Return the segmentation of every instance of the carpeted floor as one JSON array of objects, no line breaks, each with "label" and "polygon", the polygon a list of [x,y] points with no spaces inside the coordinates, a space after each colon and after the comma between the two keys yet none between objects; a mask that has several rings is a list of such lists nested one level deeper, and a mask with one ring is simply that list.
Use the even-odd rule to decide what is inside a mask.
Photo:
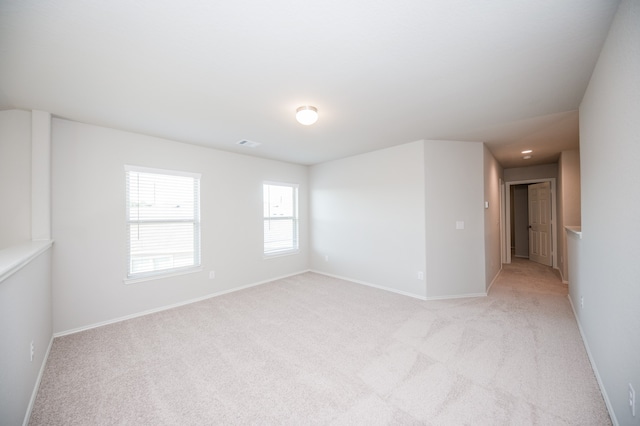
[{"label": "carpeted floor", "polygon": [[611,425],[567,298],[567,288],[551,268],[516,258],[512,264],[506,266],[487,297],[426,302],[316,274],[308,273],[151,315],[55,339],[31,417],[31,425],[131,425],[316,424],[354,425],[360,424],[489,425]]}]

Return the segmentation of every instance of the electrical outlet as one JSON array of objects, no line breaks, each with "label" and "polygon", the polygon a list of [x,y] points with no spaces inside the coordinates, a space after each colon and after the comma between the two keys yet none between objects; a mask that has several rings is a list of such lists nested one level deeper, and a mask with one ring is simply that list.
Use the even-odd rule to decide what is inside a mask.
[{"label": "electrical outlet", "polygon": [[580,307],[583,308],[584,308],[584,299],[581,295],[580,300]]},{"label": "electrical outlet", "polygon": [[329,262],[329,255],[326,255],[324,256],[325,262]]},{"label": "electrical outlet", "polygon": [[35,345],[33,340],[32,339],[30,346],[30,360],[32,363],[34,358],[35,352]]},{"label": "electrical outlet", "polygon": [[209,279],[215,279],[215,271],[210,271],[209,274]]},{"label": "electrical outlet", "polygon": [[423,280],[424,278],[424,273],[421,271],[420,270],[417,274],[417,279],[419,280]]},{"label": "electrical outlet", "polygon": [[632,412],[632,416],[636,417],[634,416],[636,415],[635,408],[635,391],[631,383],[629,383],[629,404]]}]

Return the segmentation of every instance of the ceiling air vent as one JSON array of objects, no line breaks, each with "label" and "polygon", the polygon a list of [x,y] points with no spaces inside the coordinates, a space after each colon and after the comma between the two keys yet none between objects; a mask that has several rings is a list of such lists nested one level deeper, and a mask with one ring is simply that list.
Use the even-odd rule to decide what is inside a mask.
[{"label": "ceiling air vent", "polygon": [[241,140],[237,142],[237,145],[243,146],[245,147],[254,148],[260,145],[260,143],[247,140]]}]

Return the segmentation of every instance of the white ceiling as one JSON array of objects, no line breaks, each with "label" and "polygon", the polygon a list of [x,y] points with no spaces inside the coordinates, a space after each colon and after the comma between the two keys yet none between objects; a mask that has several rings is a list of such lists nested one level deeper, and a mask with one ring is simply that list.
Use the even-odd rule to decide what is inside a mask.
[{"label": "white ceiling", "polygon": [[[619,0],[335,0],[313,1],[287,0],[182,0],[0,0],[0,108],[40,109],[70,119],[221,149],[303,164],[312,164],[422,139],[484,141],[505,168],[555,161],[560,150],[578,147],[578,109]],[[294,120],[296,107],[307,104],[317,106],[321,118],[314,126],[304,127]],[[241,138],[262,143],[254,149],[235,145]],[[526,148],[535,149],[532,160],[522,160],[519,152]]]}]

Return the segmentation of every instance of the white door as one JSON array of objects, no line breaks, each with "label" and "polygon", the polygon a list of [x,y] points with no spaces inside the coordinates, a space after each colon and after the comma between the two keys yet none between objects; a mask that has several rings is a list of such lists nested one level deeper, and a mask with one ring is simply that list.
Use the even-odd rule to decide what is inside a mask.
[{"label": "white door", "polygon": [[551,245],[551,194],[549,181],[537,184],[528,185],[529,221],[529,259],[548,266],[552,266]]}]

